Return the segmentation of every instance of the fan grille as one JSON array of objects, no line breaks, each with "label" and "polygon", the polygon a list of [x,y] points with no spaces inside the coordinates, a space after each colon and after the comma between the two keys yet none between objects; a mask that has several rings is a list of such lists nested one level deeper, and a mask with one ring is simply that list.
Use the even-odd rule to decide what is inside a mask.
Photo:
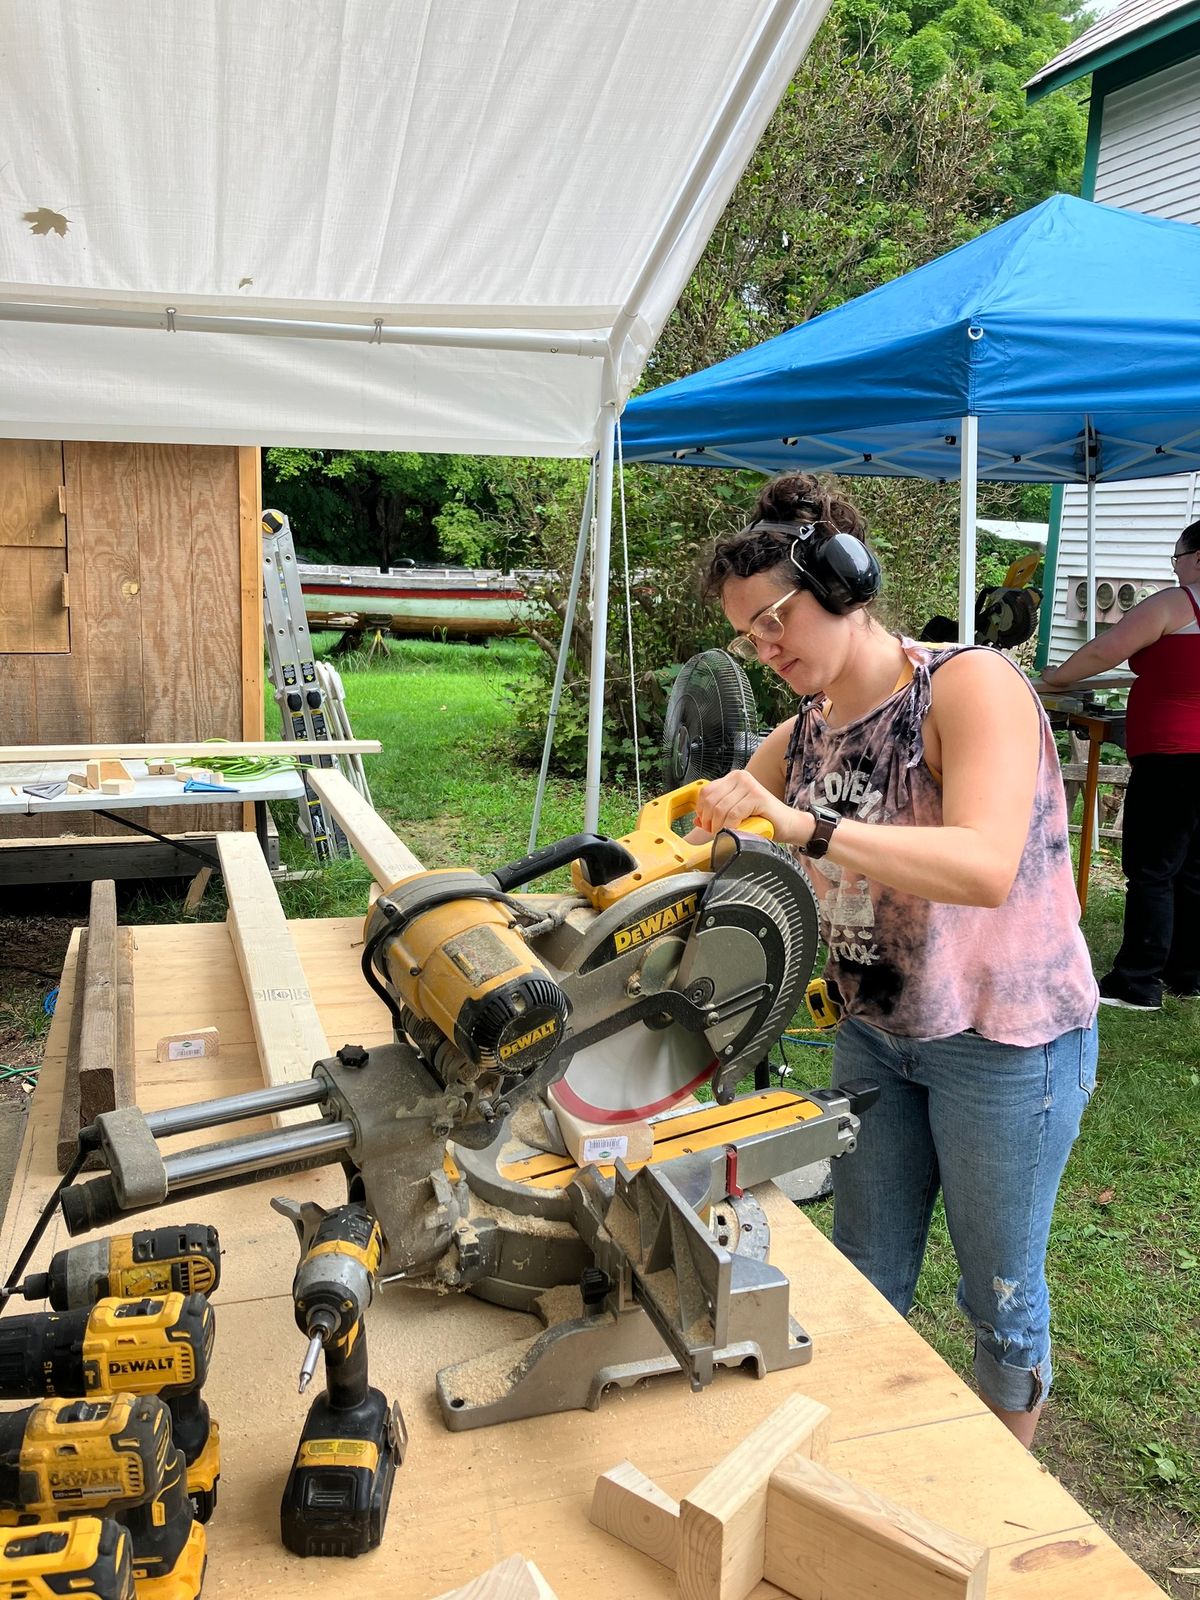
[{"label": "fan grille", "polygon": [[692,657],[681,669],[669,698],[664,721],[662,756],[663,780],[673,789],[700,778],[713,779],[745,764],[761,740],[752,688],[744,671],[726,651],[711,649]]}]

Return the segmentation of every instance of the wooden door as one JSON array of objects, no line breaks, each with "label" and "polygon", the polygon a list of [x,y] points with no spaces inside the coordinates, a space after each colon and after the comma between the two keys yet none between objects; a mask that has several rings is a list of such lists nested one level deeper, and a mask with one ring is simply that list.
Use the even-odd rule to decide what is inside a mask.
[{"label": "wooden door", "polygon": [[63,455],[60,441],[0,441],[0,654],[64,654],[70,652],[70,627],[67,535],[63,493]]}]

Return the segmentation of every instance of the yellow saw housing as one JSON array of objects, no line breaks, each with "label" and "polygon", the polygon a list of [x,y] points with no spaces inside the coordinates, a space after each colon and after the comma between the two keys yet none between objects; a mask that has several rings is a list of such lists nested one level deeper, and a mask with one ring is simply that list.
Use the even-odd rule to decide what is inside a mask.
[{"label": "yellow saw housing", "polygon": [[[395,886],[372,907],[365,926],[366,941],[380,940],[378,963],[415,1022],[429,1024],[476,1066],[523,1074],[546,1057],[560,1040],[569,1005],[555,977],[535,958],[519,929],[517,917],[496,887],[474,874],[456,868],[422,873]],[[400,909],[390,933],[386,905]]]}]

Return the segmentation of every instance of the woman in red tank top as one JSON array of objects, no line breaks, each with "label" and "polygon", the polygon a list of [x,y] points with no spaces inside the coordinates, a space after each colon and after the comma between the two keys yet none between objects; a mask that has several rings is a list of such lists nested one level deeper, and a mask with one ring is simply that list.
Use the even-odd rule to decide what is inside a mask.
[{"label": "woman in red tank top", "polygon": [[1182,999],[1200,998],[1200,520],[1183,529],[1171,558],[1180,588],[1158,592],[1129,611],[1118,624],[1042,675],[1047,687],[1064,688],[1127,660],[1137,678],[1129,697],[1125,737],[1131,769],[1123,820],[1122,865],[1127,882],[1123,940],[1111,971],[1100,983],[1101,1002],[1138,1010],[1160,1010],[1164,989]]}]

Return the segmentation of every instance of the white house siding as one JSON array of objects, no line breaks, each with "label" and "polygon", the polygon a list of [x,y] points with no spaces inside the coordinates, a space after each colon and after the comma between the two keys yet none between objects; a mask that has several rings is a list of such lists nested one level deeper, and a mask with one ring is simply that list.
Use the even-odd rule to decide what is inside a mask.
[{"label": "white house siding", "polygon": [[[1190,59],[1112,93],[1104,99],[1094,200],[1170,219],[1200,223],[1200,59]],[[1101,486],[1096,494],[1097,579],[1170,579],[1169,555],[1181,527],[1200,516],[1200,495],[1194,474]],[[1068,598],[1076,581],[1086,573],[1086,491],[1068,487],[1063,498],[1049,660],[1061,660],[1085,640],[1085,625],[1068,617]]]}]

